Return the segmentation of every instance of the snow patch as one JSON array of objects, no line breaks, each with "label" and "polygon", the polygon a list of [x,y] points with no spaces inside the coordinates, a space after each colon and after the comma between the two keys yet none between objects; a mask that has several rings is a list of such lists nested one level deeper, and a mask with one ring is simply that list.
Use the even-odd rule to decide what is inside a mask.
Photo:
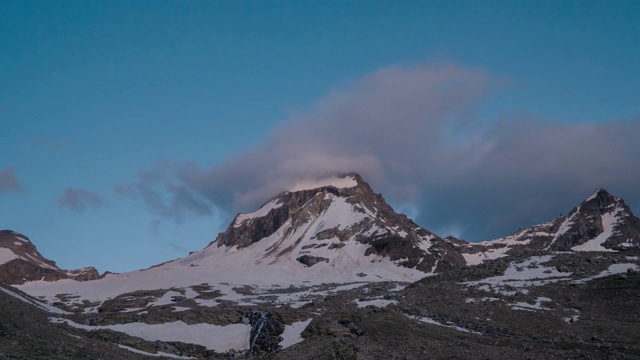
[{"label": "snow patch", "polygon": [[603,228],[603,232],[596,237],[580,245],[575,246],[570,249],[577,251],[607,251],[611,252],[615,250],[605,248],[602,244],[607,241],[609,237],[613,236],[615,226],[619,221],[618,214],[624,210],[621,208],[616,208],[615,210],[604,214],[601,217]]},{"label": "snow patch", "polygon": [[381,299],[374,299],[366,300],[358,301],[360,300],[355,300],[356,305],[357,303],[358,308],[364,308],[368,306],[373,306],[381,308],[383,308],[391,304],[397,304],[397,300],[390,300],[379,298]]},{"label": "snow patch", "polygon": [[453,329],[458,331],[482,335],[482,333],[474,331],[454,325],[453,323],[449,323],[445,324],[428,317],[424,317],[414,316],[404,315],[411,319],[420,321],[426,323],[436,325]]},{"label": "snow patch", "polygon": [[174,301],[172,301],[172,297],[180,297],[184,296],[180,293],[176,291],[167,291],[163,296],[159,298],[154,302],[148,304],[147,306],[156,306],[169,305],[174,303]]},{"label": "snow patch", "polygon": [[621,264],[614,264],[610,265],[608,269],[603,271],[599,274],[594,276],[573,281],[572,283],[577,284],[588,282],[588,281],[608,276],[619,274],[626,273],[628,269],[632,269],[638,271],[640,268],[637,264],[629,263],[623,263]]},{"label": "snow patch", "polygon": [[514,310],[527,310],[531,311],[540,310],[551,310],[553,309],[542,306],[543,301],[544,302],[549,302],[552,300],[549,298],[543,297],[539,297],[535,299],[535,303],[534,304],[530,304],[526,302],[518,302],[514,304],[510,304],[512,305],[511,309]]},{"label": "snow patch", "polygon": [[563,320],[568,323],[573,322],[577,322],[579,319],[580,315],[574,315],[570,317],[564,317]]},{"label": "snow patch", "polygon": [[149,353],[141,350],[129,347],[124,345],[118,344],[117,346],[120,348],[134,353],[141,354],[154,357],[166,357],[178,359],[193,359],[192,357],[178,356],[178,355],[161,352],[157,352],[156,354]]},{"label": "snow patch", "polygon": [[333,186],[337,188],[349,188],[357,186],[358,184],[354,177],[348,176],[346,177],[336,177],[326,178],[321,180],[315,181],[305,181],[297,183],[290,191],[293,192],[300,191],[309,190],[317,188],[329,186]]},{"label": "snow patch", "polygon": [[192,309],[188,307],[173,306],[174,312],[180,312],[190,310]]},{"label": "snow patch", "polygon": [[499,298],[491,297],[484,297],[482,298],[467,298],[465,299],[465,303],[488,302],[498,301],[500,300]]},{"label": "snow patch", "polygon": [[[535,256],[520,263],[512,262],[502,275],[487,278],[475,281],[463,282],[465,286],[478,286],[478,290],[493,291],[509,296],[519,292],[524,293],[528,293],[527,287],[540,286],[552,282],[556,282],[562,280],[567,280],[571,273],[558,272],[555,268],[540,265],[549,261],[553,258],[553,255]],[[508,290],[514,288],[518,290]]]},{"label": "snow patch", "polygon": [[588,198],[584,200],[584,202],[588,202],[596,198],[598,195],[602,190],[603,189],[599,188],[595,190]]},{"label": "snow patch", "polygon": [[239,350],[244,350],[249,348],[249,340],[251,327],[243,324],[234,324],[221,326],[208,324],[187,324],[181,321],[158,324],[133,323],[109,325],[90,326],[79,324],[67,319],[59,318],[50,318],[50,321],[57,323],[65,323],[70,326],[86,330],[107,329],[125,333],[132,336],[136,336],[148,341],[179,341],[187,343],[199,344],[217,352],[225,352],[232,349]]},{"label": "snow patch", "polygon": [[306,328],[312,320],[311,318],[303,321],[295,322],[290,325],[286,325],[284,332],[281,336],[283,337],[283,340],[279,343],[282,348],[286,348],[290,346],[298,343],[304,340],[301,336],[301,334]]},{"label": "snow patch", "polygon": [[59,314],[72,314],[68,312],[47,304],[41,303],[34,300],[29,299],[10,290],[0,286],[0,291],[2,291],[9,295],[14,297],[26,303],[37,307],[47,312]]},{"label": "snow patch", "polygon": [[236,219],[234,223],[234,227],[240,227],[244,221],[255,218],[260,218],[266,216],[271,210],[276,209],[282,206],[284,204],[279,203],[279,199],[275,199],[265,204],[257,211],[252,213],[244,214],[241,213],[237,215]]},{"label": "snow patch", "polygon": [[14,253],[14,252],[7,248],[0,248],[0,265],[4,264],[15,259],[19,258],[19,256]]},{"label": "snow patch", "polygon": [[[506,252],[511,248],[505,245],[505,247],[493,249],[490,249],[484,252],[480,252],[473,254],[466,253],[462,253],[462,255],[465,259],[467,265],[477,265],[481,263],[486,260],[498,259],[499,258],[504,257],[508,255]],[[521,244],[525,244],[522,241]]]}]

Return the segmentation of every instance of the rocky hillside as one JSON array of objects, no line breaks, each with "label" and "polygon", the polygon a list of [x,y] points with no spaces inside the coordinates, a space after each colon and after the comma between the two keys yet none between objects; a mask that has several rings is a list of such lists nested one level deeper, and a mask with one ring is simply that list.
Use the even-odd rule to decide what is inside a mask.
[{"label": "rocky hillside", "polygon": [[112,333],[105,331],[87,332],[61,324],[51,323],[50,317],[57,314],[49,312],[44,308],[35,305],[36,300],[29,300],[27,295],[4,285],[0,285],[0,359],[44,360],[93,359],[113,360],[142,359],[151,359],[149,355],[141,355],[128,350],[125,344],[135,343],[136,339],[128,337],[122,338],[120,346],[112,341],[108,341],[109,337],[115,337]]},{"label": "rocky hillside", "polygon": [[510,254],[517,254],[539,250],[572,251],[625,251],[640,248],[640,219],[636,217],[622,199],[612,195],[603,189],[598,189],[580,204],[569,212],[566,216],[562,216],[544,223],[519,230],[512,235],[506,237],[479,243],[468,243],[450,240],[464,256],[468,265],[477,264],[485,260],[498,258]]},{"label": "rocky hillside", "polygon": [[40,280],[49,281],[53,281],[70,278],[80,281],[93,280],[99,278],[99,275],[95,268],[87,268],[76,270],[63,270],[58,268],[54,262],[43,257],[26,236],[9,230],[2,230],[0,233],[0,283],[9,284],[21,284],[30,281]]}]

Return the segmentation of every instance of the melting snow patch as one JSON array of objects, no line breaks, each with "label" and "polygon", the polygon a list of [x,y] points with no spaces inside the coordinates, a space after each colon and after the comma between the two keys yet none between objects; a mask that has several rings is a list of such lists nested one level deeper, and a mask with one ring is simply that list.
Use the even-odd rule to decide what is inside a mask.
[{"label": "melting snow patch", "polygon": [[610,265],[608,269],[603,271],[599,274],[594,276],[573,281],[572,284],[579,284],[587,282],[591,280],[608,276],[613,275],[619,274],[627,272],[628,269],[632,269],[637,270],[640,268],[637,264],[627,263],[621,264],[614,264]]},{"label": "melting snow patch", "polygon": [[579,314],[568,317],[564,317],[563,320],[568,323],[575,322],[577,322],[580,316]]},{"label": "melting snow patch", "polygon": [[376,299],[372,299],[370,300],[365,300],[361,301],[355,300],[356,304],[357,304],[358,308],[363,308],[369,306],[374,306],[382,308],[387,306],[390,304],[396,304],[397,302],[396,300]]},{"label": "melting snow patch", "polygon": [[155,302],[147,304],[149,305],[147,306],[156,306],[169,305],[174,303],[175,302],[171,299],[174,297],[182,297],[184,296],[180,293],[176,291],[167,291],[162,297],[158,298]]},{"label": "melting snow patch", "polygon": [[466,298],[465,301],[467,303],[486,302],[490,302],[497,301],[501,300],[499,298],[491,297],[484,297],[482,298]]},{"label": "melting snow patch", "polygon": [[508,245],[501,248],[490,249],[485,252],[480,252],[473,254],[466,253],[462,253],[462,254],[466,261],[467,265],[477,265],[481,263],[486,260],[495,259],[507,256],[507,251],[511,249]]},{"label": "melting snow patch", "polygon": [[60,309],[50,305],[38,302],[34,300],[31,300],[11,291],[0,286],[0,290],[24,302],[37,307],[47,312],[59,314],[71,314],[68,312]]},{"label": "melting snow patch", "polygon": [[118,344],[119,349],[120,348],[134,353],[148,355],[146,356],[159,357],[166,357],[180,359],[194,359],[191,357],[186,357],[162,352],[158,352],[155,354],[149,353],[141,350]]},{"label": "melting snow patch", "polygon": [[544,285],[548,283],[555,282],[562,280],[567,280],[571,273],[566,273],[560,272],[553,268],[539,265],[549,261],[554,257],[551,254],[544,256],[534,256],[520,263],[512,262],[502,275],[483,279],[482,280],[465,282],[463,284],[469,286],[480,285],[477,289],[487,291],[494,291],[506,295],[513,295],[518,292],[524,293],[528,293],[527,287]]},{"label": "melting snow patch", "polygon": [[295,322],[291,325],[286,325],[284,332],[282,335],[283,339],[280,343],[281,348],[285,348],[303,341],[301,334],[306,328],[312,320],[311,318],[303,321]]},{"label": "melting snow patch", "polygon": [[192,308],[184,307],[174,306],[173,309],[174,307],[174,312],[180,312],[189,310]]},{"label": "melting snow patch", "polygon": [[130,312],[134,312],[146,309],[144,308],[127,308],[120,311],[121,312],[127,313]]},{"label": "melting snow patch", "polygon": [[424,317],[405,315],[406,316],[411,319],[420,321],[426,323],[436,325],[453,329],[459,331],[476,334],[481,335],[482,335],[482,333],[474,331],[454,325],[455,324],[449,323],[445,324],[428,317]]},{"label": "melting snow patch", "polygon": [[407,285],[400,284],[396,284],[394,288],[389,290],[391,292],[395,292],[400,291],[406,288]]},{"label": "melting snow patch", "polygon": [[65,323],[71,326],[85,330],[108,329],[128,334],[132,336],[136,336],[148,341],[179,341],[187,343],[198,344],[219,352],[225,352],[231,349],[242,350],[249,348],[250,327],[243,324],[234,324],[222,326],[207,324],[187,324],[181,321],[177,321],[169,323],[155,324],[134,323],[96,326],[91,326],[79,324],[67,319],[57,318],[49,318],[53,323]]},{"label": "melting snow patch", "polygon": [[535,299],[535,304],[530,304],[526,302],[518,302],[514,304],[510,304],[512,305],[511,309],[514,310],[525,310],[529,311],[542,310],[553,310],[542,306],[543,301],[544,302],[549,302],[552,300],[551,299],[544,297],[539,297]]},{"label": "melting snow patch", "polygon": [[6,263],[10,261],[18,258],[18,256],[14,252],[7,248],[0,248],[0,265]]}]

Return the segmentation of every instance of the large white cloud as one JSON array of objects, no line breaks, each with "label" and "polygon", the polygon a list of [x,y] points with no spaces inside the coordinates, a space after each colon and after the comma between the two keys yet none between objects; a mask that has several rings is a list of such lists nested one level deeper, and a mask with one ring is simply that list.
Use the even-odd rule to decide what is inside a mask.
[{"label": "large white cloud", "polygon": [[[422,225],[436,231],[456,229],[462,236],[476,240],[502,235],[568,210],[597,187],[605,187],[637,204],[640,197],[636,184],[640,183],[640,121],[572,124],[541,122],[525,117],[481,123],[476,115],[496,81],[481,70],[450,65],[418,65],[405,67],[388,67],[366,76],[345,90],[331,92],[307,113],[293,117],[276,129],[265,143],[225,162],[208,168],[192,163],[162,165],[164,190],[149,187],[150,181],[142,176],[133,188],[157,192],[143,195],[151,208],[173,208],[166,215],[191,213],[197,215],[210,214],[202,208],[205,203],[228,212],[251,211],[274,195],[291,187],[300,180],[346,172],[357,172],[395,204],[408,204]],[[180,202],[172,193],[191,200]]]}]

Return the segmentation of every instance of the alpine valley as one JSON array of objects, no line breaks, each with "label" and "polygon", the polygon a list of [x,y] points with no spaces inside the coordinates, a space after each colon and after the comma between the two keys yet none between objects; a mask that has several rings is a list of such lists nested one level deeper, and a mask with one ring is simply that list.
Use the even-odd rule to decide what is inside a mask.
[{"label": "alpine valley", "polygon": [[238,214],[228,228],[205,248],[181,258],[138,271],[99,275],[95,269],[63,270],[41,255],[27,236],[6,229],[0,233],[0,359],[146,359],[157,358],[234,359],[255,358],[286,359],[640,359],[640,222],[623,200],[600,188],[564,216],[520,230],[506,237],[478,243],[436,235],[396,212],[358,174],[347,174],[303,183],[273,198],[252,214]]}]

